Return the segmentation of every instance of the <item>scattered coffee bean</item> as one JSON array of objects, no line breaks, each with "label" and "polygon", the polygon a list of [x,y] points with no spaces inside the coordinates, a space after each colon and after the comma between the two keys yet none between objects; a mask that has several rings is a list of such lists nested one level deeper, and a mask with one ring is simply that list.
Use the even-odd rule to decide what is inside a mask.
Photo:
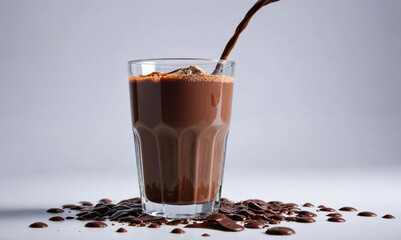
[{"label": "scattered coffee bean", "polygon": [[395,217],[394,216],[390,214],[387,214],[385,215],[381,218],[390,219],[395,219]]},{"label": "scattered coffee bean", "polygon": [[71,220],[76,218],[72,216],[67,216],[66,219]]},{"label": "scattered coffee bean", "polygon": [[315,206],[311,203],[306,203],[302,206],[305,207],[313,207]]},{"label": "scattered coffee bean", "polygon": [[203,237],[209,237],[210,235],[206,233],[202,234]]}]

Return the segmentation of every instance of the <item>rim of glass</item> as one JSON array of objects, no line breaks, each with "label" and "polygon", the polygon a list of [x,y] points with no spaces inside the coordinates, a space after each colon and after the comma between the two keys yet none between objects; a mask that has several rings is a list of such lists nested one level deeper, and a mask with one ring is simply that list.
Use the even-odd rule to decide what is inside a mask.
[{"label": "rim of glass", "polygon": [[169,61],[195,61],[193,62],[200,61],[195,64],[198,65],[204,65],[213,63],[215,64],[220,63],[231,64],[235,64],[235,61],[231,60],[212,59],[206,58],[151,58],[147,59],[139,59],[128,61],[129,66],[130,65],[135,64],[155,64],[157,61],[157,64],[164,65],[174,64]]}]

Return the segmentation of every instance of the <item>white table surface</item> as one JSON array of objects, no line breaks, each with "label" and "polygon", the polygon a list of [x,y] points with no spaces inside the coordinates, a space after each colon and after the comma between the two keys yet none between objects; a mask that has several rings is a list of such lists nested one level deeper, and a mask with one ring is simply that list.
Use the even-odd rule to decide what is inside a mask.
[{"label": "white table surface", "polygon": [[[289,226],[297,232],[294,236],[270,236],[265,234],[265,229],[247,229],[243,232],[235,233],[201,229],[185,229],[185,234],[170,234],[174,226],[164,226],[158,229],[140,228],[124,226],[129,232],[116,234],[115,230],[123,226],[117,222],[114,227],[108,221],[109,227],[102,229],[89,229],[84,227],[85,221],[67,220],[63,222],[49,222],[48,218],[55,215],[44,212],[51,207],[58,207],[67,203],[76,203],[83,200],[94,201],[106,197],[116,201],[131,197],[138,196],[138,190],[135,169],[83,172],[78,170],[73,173],[51,173],[26,175],[10,174],[0,177],[0,239],[8,240],[19,239],[205,239],[201,235],[207,232],[212,236],[206,239],[392,239],[401,239],[401,168],[352,170],[328,169],[270,169],[231,168],[227,166],[223,188],[223,196],[236,201],[252,198],[257,198],[268,201],[277,200],[302,204],[309,201],[317,206],[321,204],[338,209],[343,206],[352,206],[361,211],[374,211],[379,217],[369,218],[359,217],[354,213],[342,213],[347,222],[343,223],[332,223],[326,221],[325,213],[318,213],[317,222],[310,224],[284,222],[278,226]],[[35,221],[42,221],[48,223],[49,227],[44,229],[32,229],[27,226]],[[388,213],[398,217],[393,220],[380,218]],[[68,216],[64,212],[61,216]]]}]

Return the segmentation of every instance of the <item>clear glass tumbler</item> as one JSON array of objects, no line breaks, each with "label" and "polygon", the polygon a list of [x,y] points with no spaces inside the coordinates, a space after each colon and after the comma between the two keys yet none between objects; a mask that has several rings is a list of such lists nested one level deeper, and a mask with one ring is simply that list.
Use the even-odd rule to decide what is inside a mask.
[{"label": "clear glass tumbler", "polygon": [[153,59],[135,60],[129,62],[129,78],[132,118],[140,192],[144,211],[149,214],[171,218],[189,218],[206,216],[216,212],[219,206],[224,167],[227,136],[230,124],[235,62],[226,60],[168,58],[170,59]]}]

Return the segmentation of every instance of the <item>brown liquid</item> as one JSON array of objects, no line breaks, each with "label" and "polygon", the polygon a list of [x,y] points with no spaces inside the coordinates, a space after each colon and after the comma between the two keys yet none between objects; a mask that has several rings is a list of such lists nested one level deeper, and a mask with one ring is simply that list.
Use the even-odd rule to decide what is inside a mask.
[{"label": "brown liquid", "polygon": [[[239,36],[242,32],[247,26],[253,15],[264,6],[271,3],[279,1],[280,0],[258,0],[246,14],[242,21],[240,23],[237,27],[234,34],[233,35],[226,45],[224,50],[220,58],[222,60],[226,60],[231,51],[234,47],[239,37]],[[222,64],[218,63],[215,70],[214,69],[213,75],[220,75],[222,70]]]},{"label": "brown liquid", "polygon": [[156,203],[179,204],[189,204],[209,202],[214,200],[219,189],[219,183],[223,166],[223,162],[225,151],[225,144],[229,128],[231,113],[231,106],[233,86],[233,78],[206,74],[200,75],[179,75],[159,73],[154,73],[147,76],[130,76],[130,86],[133,126],[136,143],[140,143],[142,154],[142,163],[145,195],[147,199]]}]

